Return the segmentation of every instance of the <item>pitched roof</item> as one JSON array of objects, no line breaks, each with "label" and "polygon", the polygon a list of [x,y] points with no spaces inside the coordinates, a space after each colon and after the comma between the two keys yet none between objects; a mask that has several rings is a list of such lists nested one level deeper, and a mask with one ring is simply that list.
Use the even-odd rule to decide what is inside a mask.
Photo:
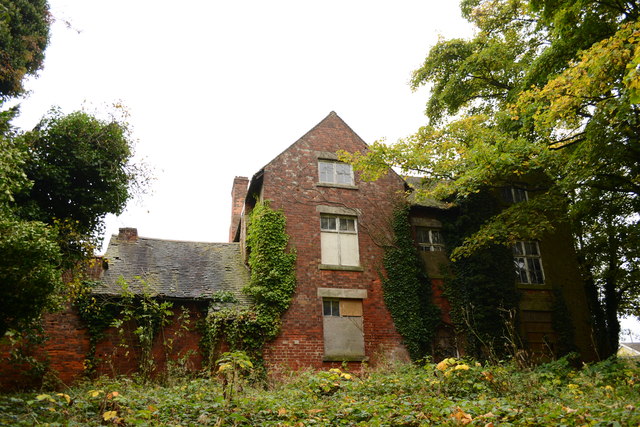
[{"label": "pitched roof", "polygon": [[103,273],[99,283],[93,291],[100,294],[117,295],[122,291],[119,281],[122,278],[128,282],[131,290],[135,293],[142,293],[147,285],[147,291],[154,295],[172,298],[201,299],[209,299],[220,291],[230,292],[242,303],[248,303],[248,299],[241,291],[249,282],[249,272],[243,262],[239,243],[211,243],[165,240],[140,237],[128,238],[122,234],[112,236],[105,256],[108,267]]},{"label": "pitched roof", "polygon": [[[451,208],[453,204],[440,201],[433,198],[429,198],[417,197],[415,191],[411,191],[408,197],[408,200],[411,205],[432,208],[441,209],[445,210]],[[424,179],[420,177],[408,176],[404,177],[404,179],[407,184],[412,190],[417,189],[423,188],[425,185]]]},{"label": "pitched roof", "polygon": [[636,342],[620,342],[620,347],[628,349],[630,353],[637,355],[640,355],[640,343]]}]

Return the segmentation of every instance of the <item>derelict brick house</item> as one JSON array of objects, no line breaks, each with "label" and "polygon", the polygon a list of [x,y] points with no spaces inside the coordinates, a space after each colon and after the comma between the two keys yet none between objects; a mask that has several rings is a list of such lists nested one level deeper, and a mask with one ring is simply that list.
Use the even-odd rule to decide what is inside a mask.
[{"label": "derelict brick house", "polygon": [[[233,208],[244,206],[245,214],[254,206],[256,199],[269,200],[272,208],[282,210],[287,219],[287,232],[290,237],[290,245],[297,250],[297,287],[291,306],[283,318],[282,332],[275,341],[267,345],[264,358],[271,365],[284,363],[292,367],[320,367],[335,362],[351,361],[407,359],[407,354],[384,303],[379,272],[382,267],[383,246],[391,241],[390,218],[405,189],[405,182],[392,171],[377,181],[369,182],[359,180],[348,165],[337,161],[336,151],[341,149],[349,152],[364,151],[368,146],[333,111],[321,122],[255,174],[247,188],[243,177],[235,178]],[[243,241],[243,222],[233,221],[231,233],[235,240]],[[237,210],[232,217],[237,218]]]},{"label": "derelict brick house", "polygon": [[[269,364],[286,364],[293,367],[310,366],[316,367],[329,366],[332,362],[407,359],[407,355],[383,299],[380,278],[384,245],[390,242],[390,219],[395,206],[418,181],[414,179],[403,180],[391,170],[379,180],[372,182],[361,181],[350,166],[338,161],[335,151],[362,152],[368,147],[333,111],[326,118],[255,174],[247,185],[247,177],[236,177],[233,186],[231,240],[243,242],[245,230],[242,214],[248,214],[257,200],[269,200],[271,207],[284,211],[291,246],[297,249],[297,288],[292,305],[284,317],[282,331],[278,338],[267,346],[265,357]],[[586,299],[570,234],[566,226],[559,225],[555,233],[538,242],[518,242],[514,250],[519,298],[519,326],[524,345],[537,354],[557,354],[561,337],[554,328],[557,291],[566,302],[570,320],[576,347],[586,360],[594,358]],[[434,349],[441,355],[459,355],[462,348],[451,322],[448,303],[442,295],[444,276],[440,266],[447,264],[442,233],[442,217],[456,213],[449,205],[432,200],[416,202],[410,195],[411,211],[409,220],[419,253],[432,283],[435,303],[442,308],[442,324],[437,331]],[[525,188],[509,188],[504,190],[505,204],[528,198]]]},{"label": "derelict brick house", "polygon": [[[237,176],[233,183],[229,243],[182,242],[138,237],[136,229],[121,229],[119,235],[112,237],[103,262],[98,263],[94,276],[100,283],[94,290],[96,297],[116,297],[121,291],[121,278],[127,281],[134,292],[148,292],[174,303],[176,314],[164,332],[166,337],[175,337],[173,358],[190,353],[189,365],[195,369],[200,366],[199,333],[195,327],[186,334],[179,334],[179,311],[186,308],[194,322],[216,305],[216,295],[221,292],[232,293],[240,304],[249,304],[241,291],[249,279],[244,250],[247,215],[259,200],[269,200],[272,208],[281,209],[286,217],[290,246],[297,251],[296,272],[297,287],[290,308],[284,315],[281,334],[264,349],[265,362],[271,367],[285,365],[292,368],[337,366],[345,361],[357,367],[363,360],[374,364],[380,361],[408,360],[407,352],[384,302],[381,280],[383,247],[391,242],[390,219],[395,208],[415,182],[403,179],[391,170],[376,182],[361,181],[348,165],[338,161],[336,151],[361,152],[368,148],[365,143],[336,113],[332,113],[248,179]],[[569,231],[561,227],[557,233],[538,242],[519,242],[514,257],[518,270],[518,288],[520,292],[520,327],[527,344],[534,350],[544,351],[544,347],[557,344],[560,338],[553,328],[554,289],[560,290],[568,307],[577,346],[585,359],[593,359],[587,306]],[[414,201],[409,197],[411,205],[410,222],[419,252],[432,283],[436,303],[442,308],[442,323],[434,344],[444,354],[454,355],[462,348],[453,331],[447,302],[441,293],[444,276],[440,269],[447,261],[442,240],[442,217],[451,214],[450,206],[433,201]],[[89,334],[72,307],[65,312],[45,316],[45,332],[51,338],[39,351],[40,357],[49,357],[51,368],[63,382],[69,383],[82,375],[84,360],[89,349]],[[133,347],[127,350],[117,348],[117,334],[112,328],[96,346],[99,373],[130,373],[136,369],[138,355]],[[0,363],[0,384],[7,384],[18,379],[6,363]],[[166,361],[159,336],[152,351],[160,368]],[[512,199],[527,197],[524,189],[509,189]]]}]

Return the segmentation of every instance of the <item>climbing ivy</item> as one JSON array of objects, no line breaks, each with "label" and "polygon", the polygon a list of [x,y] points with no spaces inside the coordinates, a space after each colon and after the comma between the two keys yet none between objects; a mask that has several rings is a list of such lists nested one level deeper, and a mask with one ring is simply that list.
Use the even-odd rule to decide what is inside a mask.
[{"label": "climbing ivy", "polygon": [[432,292],[430,280],[426,273],[418,254],[412,238],[409,220],[409,205],[403,205],[394,211],[392,226],[394,233],[394,240],[392,245],[386,248],[383,260],[387,276],[383,278],[383,290],[385,303],[393,318],[396,328],[403,338],[412,359],[415,360],[423,358],[431,353],[433,340],[436,328],[440,322],[440,310],[432,301]]},{"label": "climbing ivy", "polygon": [[268,201],[256,204],[249,217],[247,236],[248,261],[251,272],[250,283],[243,291],[252,298],[252,304],[249,308],[227,307],[217,311],[210,310],[204,324],[201,346],[206,359],[211,365],[215,358],[216,349],[222,339],[228,344],[232,351],[239,350],[245,351],[253,358],[260,359],[265,343],[275,338],[279,334],[281,323],[281,315],[289,308],[295,289],[295,267],[296,253],[287,249],[289,237],[286,233],[286,219],[283,212],[271,209]]},{"label": "climbing ivy", "polygon": [[[509,351],[506,347],[509,330],[518,330],[505,323],[518,316],[509,315],[516,312],[519,298],[515,283],[516,278],[513,263],[513,256],[510,249],[501,245],[490,245],[466,257],[458,258],[450,263],[450,273],[444,282],[444,294],[451,306],[451,318],[458,331],[463,333],[465,337],[467,354],[479,358],[500,357]],[[500,205],[490,191],[485,190],[457,200],[457,211],[444,219],[443,228],[447,249],[449,253],[480,228],[482,224],[499,211]]]},{"label": "climbing ivy", "polygon": [[105,337],[106,331],[109,327],[115,327],[121,338],[119,346],[125,348],[129,346],[124,336],[125,324],[134,324],[133,333],[137,338],[140,355],[138,367],[141,377],[145,380],[149,378],[155,367],[151,352],[154,338],[160,329],[165,326],[173,315],[173,303],[159,299],[154,297],[149,285],[145,282],[136,278],[141,285],[142,292],[133,293],[127,282],[121,278],[118,283],[121,288],[121,293],[117,296],[100,295],[90,292],[96,282],[87,282],[85,290],[76,297],[74,304],[89,333],[90,347],[85,363],[85,368],[88,374],[94,373],[97,366],[96,349],[97,343]]}]

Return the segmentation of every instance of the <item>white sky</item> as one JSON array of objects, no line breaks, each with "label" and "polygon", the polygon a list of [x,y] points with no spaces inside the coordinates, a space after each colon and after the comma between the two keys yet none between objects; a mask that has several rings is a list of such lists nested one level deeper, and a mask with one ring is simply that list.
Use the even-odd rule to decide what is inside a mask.
[{"label": "white sky", "polygon": [[22,117],[15,123],[26,130],[32,128],[53,104],[68,113],[81,108],[85,102],[96,108],[121,100],[129,109],[138,155],[154,168],[153,193],[130,204],[124,215],[108,218],[107,236],[117,232],[118,227],[137,227],[140,236],[182,240],[227,241],[231,206],[230,192],[234,176],[250,176],[334,110],[368,143],[384,137],[391,141],[416,131],[425,121],[423,113],[427,97],[426,89],[413,93],[408,85],[412,70],[418,68],[439,35],[449,38],[470,35],[470,28],[460,16],[457,0],[343,1],[252,1],[49,0],[55,20],[44,67],[38,78],[27,82],[32,94],[22,103]]},{"label": "white sky", "polygon": [[[150,194],[131,203],[122,215],[107,217],[107,238],[121,227],[136,227],[141,236],[167,239],[227,242],[231,206],[230,191],[234,176],[250,176],[334,110],[368,143],[384,137],[390,142],[416,131],[426,121],[423,112],[429,92],[425,88],[413,93],[407,85],[413,70],[418,68],[440,35],[446,38],[471,36],[471,28],[460,16],[457,0],[314,0],[233,1],[203,0],[49,0],[54,21],[44,67],[38,78],[26,82],[31,95],[21,103],[22,116],[13,123],[30,130],[52,106],[59,106],[66,114],[86,106],[106,112],[104,105],[120,102],[128,107],[138,156],[155,170]],[[638,324],[625,322],[623,328],[631,327],[640,338]]]}]

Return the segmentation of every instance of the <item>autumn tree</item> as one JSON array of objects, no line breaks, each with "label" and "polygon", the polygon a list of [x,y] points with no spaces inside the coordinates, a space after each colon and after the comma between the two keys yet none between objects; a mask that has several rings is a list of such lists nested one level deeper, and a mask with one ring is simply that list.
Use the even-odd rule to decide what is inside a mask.
[{"label": "autumn tree", "polygon": [[420,173],[433,183],[421,191],[427,196],[462,199],[483,189],[528,183],[537,195],[526,202],[512,205],[493,217],[452,252],[452,258],[463,257],[496,243],[511,247],[517,240],[535,240],[552,231],[559,220],[570,220],[577,235],[578,251],[588,288],[603,357],[617,350],[619,314],[638,314],[638,215],[640,211],[640,143],[639,138],[640,66],[640,4],[635,1],[549,0],[462,0],[462,15],[478,29],[472,39],[441,40],[431,49],[422,67],[413,73],[412,86],[431,85],[431,94],[425,111],[430,123],[408,138],[391,145],[375,143],[368,154],[348,157],[365,176],[375,178],[388,165],[399,167],[406,173]]}]

